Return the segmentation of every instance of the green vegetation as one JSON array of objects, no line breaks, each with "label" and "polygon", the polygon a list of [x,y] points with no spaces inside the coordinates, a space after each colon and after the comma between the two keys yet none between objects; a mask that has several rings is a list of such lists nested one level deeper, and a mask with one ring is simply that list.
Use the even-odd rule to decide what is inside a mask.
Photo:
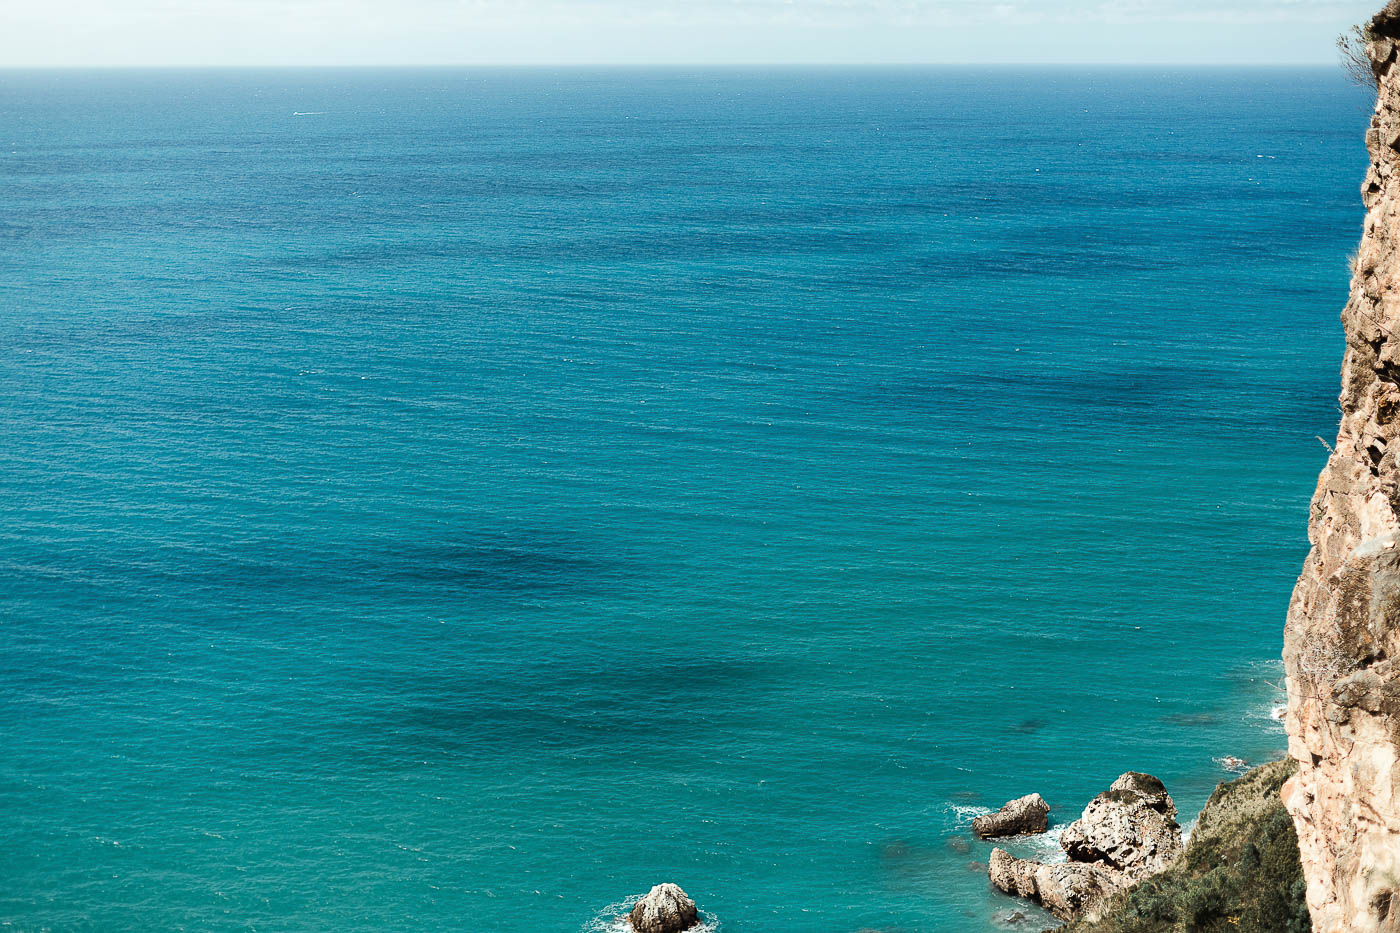
[{"label": "green vegetation", "polygon": [[1233,782],[1220,785],[1207,803],[1183,855],[1169,870],[1116,897],[1102,921],[1081,921],[1062,928],[1062,933],[1308,933],[1312,929],[1305,904],[1305,883],[1302,875],[1296,834],[1291,820],[1280,800],[1280,789],[1293,770],[1293,762],[1277,762],[1256,769]]}]

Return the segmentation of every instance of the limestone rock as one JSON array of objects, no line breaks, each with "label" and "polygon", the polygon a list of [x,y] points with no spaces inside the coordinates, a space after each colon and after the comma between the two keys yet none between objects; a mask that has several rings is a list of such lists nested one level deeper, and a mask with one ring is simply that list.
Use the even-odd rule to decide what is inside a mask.
[{"label": "limestone rock", "polygon": [[1175,819],[1176,808],[1159,779],[1130,771],[1117,779],[1109,789],[1090,802],[1079,819],[1065,828],[1060,841],[1071,861],[1085,863],[1102,863],[1134,882],[1163,870],[1183,851],[1181,830]]},{"label": "limestone rock", "polygon": [[989,879],[993,885],[1003,892],[1017,896],[1035,899],[1037,895],[1037,888],[1035,882],[1035,871],[1043,865],[1032,860],[1016,858],[1006,851],[998,847],[993,849],[989,859],[988,868]]},{"label": "limestone rock", "polygon": [[653,887],[650,892],[638,901],[629,915],[630,926],[638,933],[680,933],[693,927],[698,923],[698,912],[694,902],[677,884],[663,883]]},{"label": "limestone rock", "polygon": [[1065,828],[1060,841],[1070,861],[1052,864],[1017,858],[999,848],[993,851],[988,869],[989,879],[999,890],[1036,901],[1061,920],[1096,919],[1110,896],[1166,869],[1182,851],[1182,834],[1175,818],[1177,809],[1161,781],[1151,775],[1128,771],[1087,805],[1080,818]]},{"label": "limestone rock", "polygon": [[1130,792],[1137,795],[1146,805],[1168,817],[1175,818],[1177,810],[1162,781],[1154,776],[1146,773],[1129,771],[1123,774],[1110,785],[1110,792]]},{"label": "limestone rock", "polygon": [[1393,0],[1366,28],[1379,93],[1371,124],[1376,140],[1363,190],[1366,219],[1352,271],[1350,297],[1341,315],[1346,344],[1342,366],[1339,431],[1312,501],[1309,525],[1310,549],[1290,603],[1284,645],[1288,707],[1286,717],[1290,755],[1299,767],[1282,794],[1296,826],[1315,933],[1377,933],[1400,930],[1400,659],[1400,336],[1400,153],[1388,144],[1400,131],[1400,63],[1396,59],[1395,40],[1400,37],[1400,0]]},{"label": "limestone rock", "polygon": [[1006,893],[1027,898],[1039,904],[1059,919],[1097,918],[1108,898],[1128,884],[1123,875],[1098,864],[1065,863],[1049,864],[1014,857],[1004,850],[997,848],[992,851],[989,863],[989,879],[994,886]]},{"label": "limestone rock", "polygon": [[1046,832],[1048,824],[1049,806],[1037,792],[1006,803],[999,811],[974,818],[972,825],[973,832],[980,838],[989,838]]}]

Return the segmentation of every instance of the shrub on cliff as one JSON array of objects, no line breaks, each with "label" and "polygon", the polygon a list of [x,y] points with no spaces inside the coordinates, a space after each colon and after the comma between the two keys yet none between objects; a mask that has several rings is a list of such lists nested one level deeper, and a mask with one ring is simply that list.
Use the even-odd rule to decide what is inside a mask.
[{"label": "shrub on cliff", "polygon": [[1366,48],[1369,37],[1369,27],[1358,25],[1337,37],[1336,43],[1343,70],[1354,83],[1366,87],[1375,87],[1377,83]]},{"label": "shrub on cliff", "polygon": [[1311,933],[1295,829],[1279,798],[1281,786],[1293,770],[1292,762],[1277,762],[1254,770],[1235,781],[1220,785],[1205,807],[1182,857],[1167,871],[1118,896],[1101,921],[1079,922],[1061,928],[1067,933]]}]

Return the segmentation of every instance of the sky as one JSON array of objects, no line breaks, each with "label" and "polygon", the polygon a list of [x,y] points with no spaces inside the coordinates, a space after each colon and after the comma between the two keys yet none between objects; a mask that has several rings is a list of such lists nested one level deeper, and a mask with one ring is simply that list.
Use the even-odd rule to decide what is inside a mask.
[{"label": "sky", "polygon": [[1335,36],[1374,13],[1383,0],[0,0],[0,68],[37,66],[643,64],[943,63],[1020,64],[1080,63],[1335,64]]}]

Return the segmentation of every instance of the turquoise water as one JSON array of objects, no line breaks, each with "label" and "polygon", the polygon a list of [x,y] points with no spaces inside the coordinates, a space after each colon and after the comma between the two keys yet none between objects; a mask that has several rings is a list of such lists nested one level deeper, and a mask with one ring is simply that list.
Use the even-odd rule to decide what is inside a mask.
[{"label": "turquoise water", "polygon": [[604,925],[611,905],[664,879],[680,882],[726,931],[983,932],[1002,906],[960,843],[974,809],[1039,790],[1063,822],[1123,769],[1158,773],[1190,812],[1225,775],[1212,758],[1276,754],[1277,655],[1286,601],[1304,551],[1308,499],[1333,429],[1347,256],[1358,236],[1368,100],[1333,71],[529,71],[0,73],[0,926],[21,931],[579,931]]}]

